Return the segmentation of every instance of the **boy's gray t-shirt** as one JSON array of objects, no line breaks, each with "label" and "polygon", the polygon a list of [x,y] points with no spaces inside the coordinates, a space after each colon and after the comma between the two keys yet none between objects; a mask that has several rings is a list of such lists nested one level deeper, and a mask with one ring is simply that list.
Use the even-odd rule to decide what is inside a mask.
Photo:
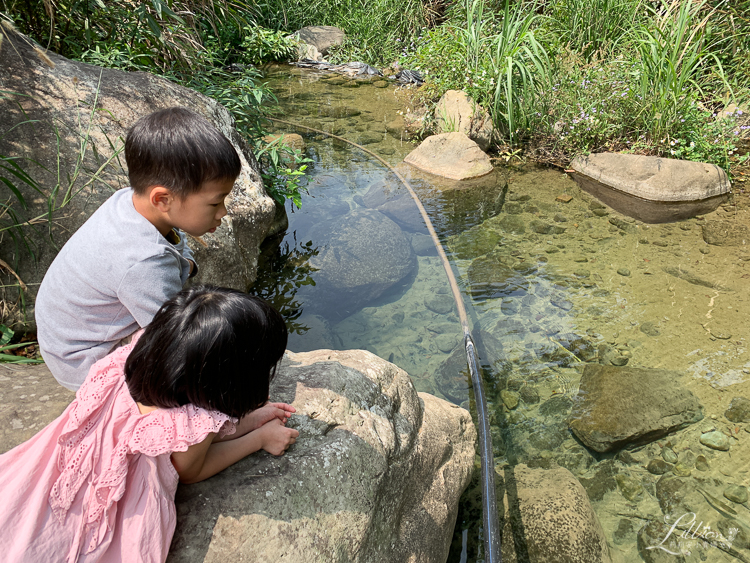
[{"label": "boy's gray t-shirt", "polygon": [[76,391],[83,382],[91,366],[110,352],[118,342],[149,323],[163,303],[180,291],[188,277],[193,256],[186,244],[185,235],[180,233],[180,243],[172,244],[145,218],[136,211],[132,200],[133,190],[129,188],[116,191],[68,240],[45,274],[36,299],[35,313],[38,339],[43,358],[59,384]]}]

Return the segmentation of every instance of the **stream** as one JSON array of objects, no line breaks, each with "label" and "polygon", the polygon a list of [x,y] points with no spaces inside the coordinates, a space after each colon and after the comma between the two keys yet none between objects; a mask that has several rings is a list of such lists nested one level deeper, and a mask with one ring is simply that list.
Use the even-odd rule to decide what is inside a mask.
[{"label": "stream", "polygon": [[[564,172],[527,163],[501,167],[485,178],[457,183],[424,174],[400,162],[416,145],[403,139],[397,123],[405,102],[396,85],[381,79],[364,81],[285,66],[269,68],[266,78],[284,110],[280,118],[354,140],[398,167],[418,193],[451,260],[463,294],[484,371],[492,425],[496,468],[523,463],[535,468],[566,467],[583,485],[604,531],[613,562],[668,561],[733,561],[750,559],[750,517],[746,489],[750,484],[750,424],[729,420],[724,414],[735,397],[750,397],[750,359],[746,320],[750,311],[750,252],[746,245],[708,245],[704,240],[704,224],[714,221],[741,222],[750,218],[745,199],[739,198],[702,217],[660,225],[642,224],[605,206],[581,190]],[[458,321],[446,275],[415,207],[394,175],[362,151],[320,134],[281,128],[273,132],[301,134],[312,162],[300,210],[287,203],[289,226],[284,234],[266,243],[253,292],[271,301],[283,314],[290,330],[289,350],[299,352],[323,348],[368,350],[406,370],[418,390],[431,393],[475,412]],[[585,364],[592,362],[672,370],[675,386],[691,391],[703,407],[703,419],[663,438],[613,454],[597,454],[571,435],[568,424]],[[732,538],[727,550],[693,537],[679,541],[680,556],[644,548],[654,525],[693,512],[698,520]],[[482,561],[478,472],[461,501],[449,562]],[[729,451],[703,446],[702,435],[712,429],[729,437]],[[364,261],[358,249],[381,240],[387,252],[372,251]],[[655,469],[666,466],[672,486]]]}]

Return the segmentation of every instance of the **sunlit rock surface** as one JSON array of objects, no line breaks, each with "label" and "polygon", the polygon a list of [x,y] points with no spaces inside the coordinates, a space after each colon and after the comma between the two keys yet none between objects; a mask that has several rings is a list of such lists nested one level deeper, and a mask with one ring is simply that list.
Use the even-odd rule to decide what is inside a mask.
[{"label": "sunlit rock surface", "polygon": [[404,159],[405,162],[425,172],[455,180],[465,180],[480,177],[492,172],[493,168],[488,156],[482,151],[480,147],[465,134],[460,132],[452,132],[431,136],[426,139]]},{"label": "sunlit rock surface", "polygon": [[584,157],[578,157],[571,163],[572,175],[582,188],[621,213],[648,223],[671,222],[714,211],[728,197],[731,187],[727,174],[716,165],[689,161],[642,155],[611,153],[597,153]]},{"label": "sunlit rock surface", "polygon": [[500,481],[504,483],[505,496],[502,503],[505,508],[504,525],[502,533],[502,558],[504,563],[528,562],[533,563],[546,563],[554,561],[573,563],[610,563],[611,559],[606,538],[584,488],[568,469],[560,467],[549,469],[533,469],[521,464],[506,469]]}]

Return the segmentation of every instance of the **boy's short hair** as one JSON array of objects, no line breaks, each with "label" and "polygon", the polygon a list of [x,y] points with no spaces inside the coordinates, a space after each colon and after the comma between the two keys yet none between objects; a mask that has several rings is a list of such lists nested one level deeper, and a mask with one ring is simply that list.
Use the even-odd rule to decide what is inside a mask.
[{"label": "boy's short hair", "polygon": [[241,162],[236,150],[225,136],[205,118],[193,111],[183,107],[171,107],[140,118],[128,131],[125,143],[125,155],[131,187],[138,194],[145,194],[148,189],[154,186],[164,186],[182,199],[198,191],[205,182],[238,178],[241,168]]}]

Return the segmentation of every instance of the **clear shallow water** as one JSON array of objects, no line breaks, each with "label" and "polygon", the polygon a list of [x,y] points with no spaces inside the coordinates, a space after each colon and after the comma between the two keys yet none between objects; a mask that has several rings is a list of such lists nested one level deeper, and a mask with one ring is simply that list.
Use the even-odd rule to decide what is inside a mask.
[{"label": "clear shallow water", "polygon": [[[524,463],[543,468],[555,463],[568,468],[584,484],[608,539],[613,561],[643,561],[637,547],[637,533],[648,521],[663,521],[665,499],[655,476],[644,468],[650,460],[663,457],[662,446],[673,450],[690,472],[672,500],[696,512],[699,519],[718,527],[750,525],[750,509],[722,496],[728,485],[750,486],[747,425],[730,423],[722,416],[734,396],[750,396],[750,355],[747,350],[748,287],[750,276],[750,253],[743,246],[709,247],[702,239],[702,221],[745,219],[746,209],[728,206],[705,217],[667,225],[642,225],[598,203],[561,172],[529,166],[499,170],[491,177],[462,186],[401,167],[420,196],[453,262],[485,368],[497,465]],[[426,231],[395,177],[367,154],[324,136],[301,132],[314,163],[301,210],[289,210],[290,226],[284,236],[268,246],[255,291],[271,300],[285,315],[293,333],[288,347],[294,351],[328,348],[369,350],[407,370],[418,388],[471,408],[459,327],[442,264],[426,242]],[[594,455],[570,435],[567,423],[584,364],[599,355],[630,366],[671,369],[683,374],[674,383],[691,389],[705,409],[703,422],[632,452],[631,458]],[[387,130],[402,106],[393,86],[383,88],[294,69],[282,68],[268,74],[269,82],[285,108],[284,118],[358,141],[396,165],[414,148]],[[329,287],[322,265],[341,242],[330,234],[376,206],[395,219],[400,231],[386,242],[402,237],[416,250],[415,267],[389,290],[367,301]],[[450,561],[478,560],[480,509],[477,490],[471,488],[463,497]],[[733,436],[730,452],[713,451],[699,443],[700,432],[712,426]],[[733,556],[715,547],[695,545],[685,560],[730,561]],[[735,514],[720,511],[707,500],[713,496],[733,506]],[[618,485],[617,475],[641,488],[635,495]],[[696,469],[695,460],[703,454],[709,469]],[[733,546],[749,557],[740,536]],[[557,200],[561,195],[572,196],[568,204]]]}]

